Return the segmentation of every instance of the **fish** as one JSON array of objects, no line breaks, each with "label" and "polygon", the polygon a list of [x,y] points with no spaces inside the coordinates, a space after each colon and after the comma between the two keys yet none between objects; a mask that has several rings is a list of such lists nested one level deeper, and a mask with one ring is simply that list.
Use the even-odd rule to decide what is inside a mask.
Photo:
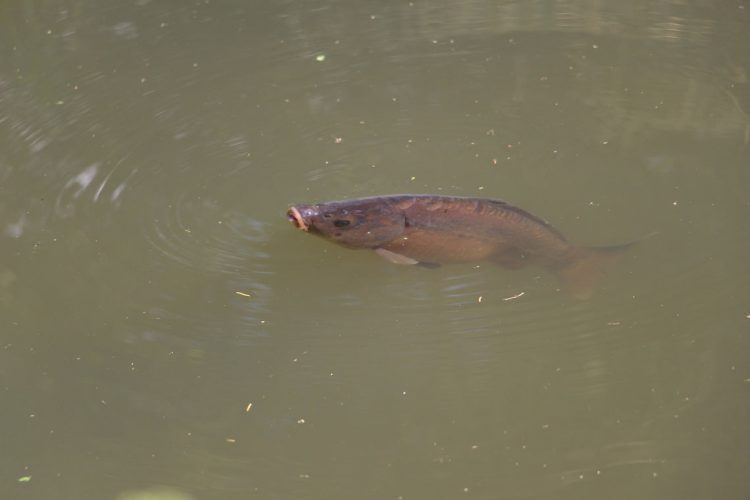
[{"label": "fish", "polygon": [[518,269],[529,265],[542,266],[558,276],[563,288],[577,298],[586,299],[592,295],[606,268],[635,243],[593,247],[573,244],[547,221],[524,210],[499,199],[419,194],[402,194],[360,198],[312,204],[298,204],[288,207],[287,218],[297,228],[352,249],[369,249],[393,264],[412,265],[433,268],[444,264],[488,261],[507,269]]}]

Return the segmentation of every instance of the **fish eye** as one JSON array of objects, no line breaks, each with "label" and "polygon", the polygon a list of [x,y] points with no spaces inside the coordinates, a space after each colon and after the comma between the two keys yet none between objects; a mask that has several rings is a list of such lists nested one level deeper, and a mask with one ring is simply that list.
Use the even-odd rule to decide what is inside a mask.
[{"label": "fish eye", "polygon": [[325,213],[324,215],[323,213],[323,217],[327,219],[330,219],[332,216],[333,215],[329,213]]},{"label": "fish eye", "polygon": [[337,219],[339,220],[335,220],[333,224],[334,224],[335,227],[345,227],[349,225],[350,225],[350,221],[341,219]]}]

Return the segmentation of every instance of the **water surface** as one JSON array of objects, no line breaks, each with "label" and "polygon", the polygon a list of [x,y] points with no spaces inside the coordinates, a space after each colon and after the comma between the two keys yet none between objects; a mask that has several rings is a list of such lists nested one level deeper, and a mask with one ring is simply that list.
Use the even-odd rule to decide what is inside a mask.
[{"label": "water surface", "polygon": [[[0,389],[2,395],[0,485],[3,497],[22,498],[176,499],[293,498],[670,499],[744,498],[750,495],[749,280],[750,7],[743,2],[375,2],[136,2],[12,1],[0,8]],[[542,268],[508,271],[482,263],[429,270],[390,265],[369,252],[346,250],[295,230],[284,217],[290,203],[405,192],[500,197],[547,219],[576,243],[611,245],[655,233],[622,259],[590,301],[572,300]]]}]

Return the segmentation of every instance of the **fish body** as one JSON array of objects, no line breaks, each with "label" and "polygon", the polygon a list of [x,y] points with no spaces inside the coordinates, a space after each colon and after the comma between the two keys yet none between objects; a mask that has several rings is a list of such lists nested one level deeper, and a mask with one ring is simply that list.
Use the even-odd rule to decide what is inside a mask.
[{"label": "fish body", "polygon": [[318,235],[347,247],[357,249],[370,249],[392,262],[402,264],[420,264],[431,267],[444,263],[490,261],[507,268],[520,268],[530,264],[543,266],[555,272],[574,295],[584,297],[590,294],[605,264],[629,245],[596,248],[574,245],[546,221],[506,202],[494,199],[427,195],[390,195],[306,205],[294,205],[288,211],[289,220],[298,228]]}]

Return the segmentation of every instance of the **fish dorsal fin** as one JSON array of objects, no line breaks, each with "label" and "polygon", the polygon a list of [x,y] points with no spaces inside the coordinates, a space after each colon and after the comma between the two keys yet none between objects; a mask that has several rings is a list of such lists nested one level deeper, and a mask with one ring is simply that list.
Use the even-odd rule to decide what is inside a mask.
[{"label": "fish dorsal fin", "polygon": [[419,261],[403,255],[387,250],[383,248],[378,248],[374,250],[376,253],[388,261],[395,264],[410,265],[415,265],[419,263]]}]

